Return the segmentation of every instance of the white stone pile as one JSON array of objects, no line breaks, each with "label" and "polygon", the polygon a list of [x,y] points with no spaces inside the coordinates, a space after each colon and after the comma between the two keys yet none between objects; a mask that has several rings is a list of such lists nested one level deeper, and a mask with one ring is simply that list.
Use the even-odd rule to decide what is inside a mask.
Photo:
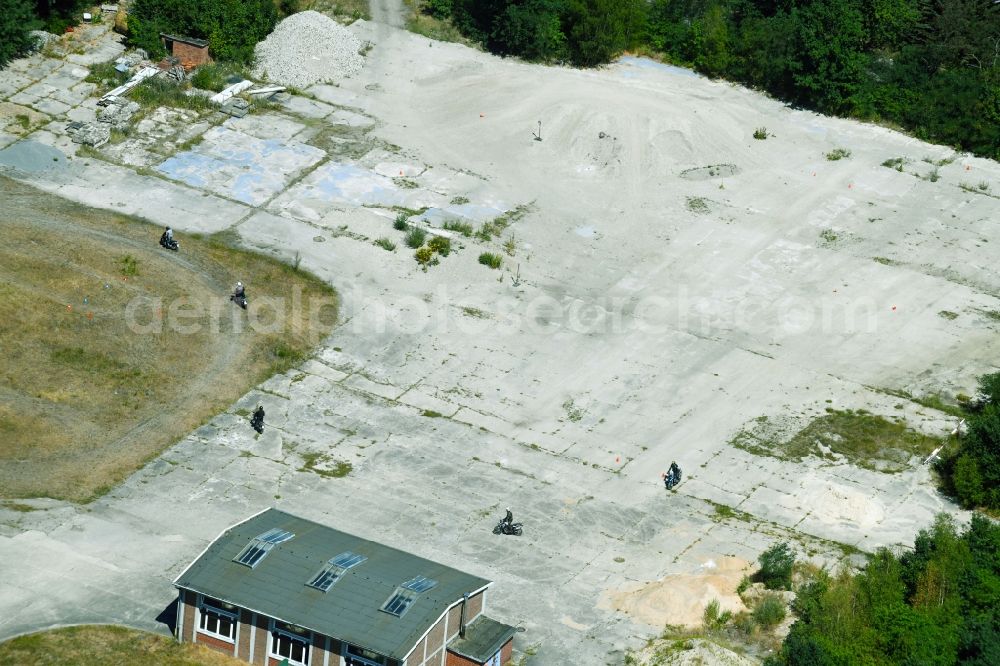
[{"label": "white stone pile", "polygon": [[251,74],[256,78],[299,88],[304,88],[317,83],[330,82],[359,72],[364,61],[359,52],[361,44],[357,37],[349,30],[328,17],[315,11],[304,11],[290,16],[279,23],[271,34],[255,47],[255,64]]}]

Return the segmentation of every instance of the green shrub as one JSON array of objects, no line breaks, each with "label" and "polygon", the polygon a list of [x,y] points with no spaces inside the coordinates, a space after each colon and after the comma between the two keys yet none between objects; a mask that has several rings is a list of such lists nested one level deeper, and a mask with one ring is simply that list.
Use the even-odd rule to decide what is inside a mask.
[{"label": "green shrub", "polygon": [[209,40],[210,53],[218,60],[248,63],[253,60],[254,46],[272,31],[278,19],[278,11],[274,0],[134,0],[129,11],[129,40],[133,45],[144,48],[154,57],[166,55],[159,33],[177,34]]},{"label": "green shrub", "polygon": [[418,263],[424,266],[430,265],[434,258],[434,251],[428,246],[418,248],[414,255],[415,258]]},{"label": "green shrub", "polygon": [[443,225],[443,229],[456,232],[466,237],[470,237],[473,233],[474,229],[471,224],[457,221],[446,221]]},{"label": "green shrub", "polygon": [[759,626],[766,629],[774,626],[782,621],[786,615],[786,608],[783,600],[778,594],[767,594],[761,598],[753,610],[752,615],[754,622]]},{"label": "green shrub", "polygon": [[765,127],[760,127],[755,130],[753,134],[753,138],[759,140],[765,140],[768,138],[769,134]]},{"label": "green shrub", "polygon": [[428,247],[437,253],[443,256],[448,256],[451,249],[451,244],[450,239],[440,236],[433,236],[428,242]]},{"label": "green shrub", "polygon": [[376,245],[390,252],[395,250],[396,246],[394,242],[387,238],[381,237],[375,241],[375,245]]},{"label": "green shrub", "polygon": [[393,223],[393,228],[400,231],[405,231],[409,226],[408,222],[409,216],[405,213],[400,212],[397,215]]},{"label": "green shrub", "polygon": [[408,247],[415,249],[419,248],[423,245],[427,235],[425,230],[421,228],[415,227],[409,230],[405,237],[404,241]]},{"label": "green shrub", "polygon": [[134,276],[138,274],[138,267],[139,261],[131,255],[125,255],[119,259],[119,267],[122,275],[128,277]]},{"label": "green shrub", "polygon": [[502,264],[502,257],[496,253],[485,252],[479,255],[478,260],[479,263],[494,269],[499,269]]},{"label": "green shrub", "polygon": [[851,156],[851,151],[843,148],[837,148],[827,153],[826,154],[826,159],[832,161],[837,161]]},{"label": "green shrub", "polygon": [[758,559],[761,569],[755,573],[753,579],[764,584],[767,589],[776,589],[787,590],[791,589],[792,572],[795,559],[794,553],[786,542],[782,542],[773,546],[762,553]]}]

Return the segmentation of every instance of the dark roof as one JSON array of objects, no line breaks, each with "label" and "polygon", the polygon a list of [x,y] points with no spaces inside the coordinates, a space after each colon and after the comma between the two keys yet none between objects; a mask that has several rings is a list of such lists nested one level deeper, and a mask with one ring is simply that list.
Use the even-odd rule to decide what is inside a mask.
[{"label": "dark roof", "polygon": [[516,631],[514,627],[501,623],[481,615],[466,627],[465,637],[458,636],[449,643],[447,647],[450,651],[479,663],[484,663],[499,651],[506,642],[511,639]]},{"label": "dark roof", "polygon": [[[272,508],[230,528],[214,541],[175,581],[175,586],[193,591],[402,660],[432,625],[452,604],[490,584],[487,580],[405,552],[300,518]],[[367,557],[365,561],[350,568],[325,592],[307,585],[331,558],[347,551]],[[274,546],[253,568],[233,561],[255,537],[273,529],[290,531],[295,537]],[[435,586],[416,595],[416,599],[400,617],[379,610],[400,586],[422,575],[436,582]]]},{"label": "dark roof", "polygon": [[161,38],[169,40],[188,44],[199,47],[208,47],[209,43],[208,40],[168,34],[164,33],[160,33]]}]

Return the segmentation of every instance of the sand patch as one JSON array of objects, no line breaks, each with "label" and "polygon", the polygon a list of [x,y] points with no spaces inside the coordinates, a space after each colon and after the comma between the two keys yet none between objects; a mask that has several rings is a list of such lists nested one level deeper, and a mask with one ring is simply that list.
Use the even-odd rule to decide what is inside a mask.
[{"label": "sand patch", "polygon": [[714,599],[719,600],[720,610],[729,610],[735,613],[748,610],[736,592],[737,587],[744,574],[748,573],[750,566],[745,560],[733,557],[724,557],[716,559],[708,559],[692,573],[669,575],[659,580],[623,590],[606,591],[598,606],[621,611],[641,622],[657,627],[668,625],[695,627],[701,625],[705,607]]}]

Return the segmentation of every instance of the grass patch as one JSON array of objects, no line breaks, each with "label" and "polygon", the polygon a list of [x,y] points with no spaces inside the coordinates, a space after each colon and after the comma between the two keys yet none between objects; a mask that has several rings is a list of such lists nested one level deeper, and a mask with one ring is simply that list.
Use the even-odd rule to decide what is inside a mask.
[{"label": "grass patch", "polygon": [[345,477],[352,471],[353,467],[350,462],[342,461],[337,461],[330,465],[332,459],[329,455],[321,453],[311,452],[302,454],[304,464],[298,471],[305,472],[312,472],[327,478],[341,478]]},{"label": "grass patch", "polygon": [[312,10],[326,14],[345,23],[350,23],[358,19],[371,20],[368,0],[301,0],[299,5],[302,10]]},{"label": "grass patch", "polygon": [[572,399],[569,399],[562,404],[562,407],[566,413],[566,418],[571,422],[579,422],[585,414],[584,410],[576,405]]},{"label": "grass patch", "polygon": [[825,229],[820,232],[820,237],[825,244],[833,244],[840,238],[835,231],[831,229]]},{"label": "grass patch", "polygon": [[487,252],[479,254],[478,262],[493,269],[499,269],[501,266],[503,261],[502,257],[498,254]]},{"label": "grass patch", "polygon": [[884,161],[881,166],[894,169],[900,172],[904,171],[903,170],[903,166],[906,160],[902,157],[895,158],[891,158]]},{"label": "grass patch", "polygon": [[22,503],[14,502],[3,502],[2,507],[10,510],[22,513],[26,513],[36,511],[37,509],[30,505]]},{"label": "grass patch", "polygon": [[689,211],[701,214],[708,213],[710,210],[707,199],[700,197],[686,197],[686,205]]},{"label": "grass patch", "polygon": [[885,257],[875,256],[877,257],[872,257],[872,260],[880,264],[890,266],[899,265],[899,262]]},{"label": "grass patch", "polygon": [[213,62],[202,65],[196,69],[189,79],[191,85],[196,88],[216,92],[220,92],[231,85],[248,78],[247,72],[241,67],[232,63],[220,62]]},{"label": "grass patch", "polygon": [[943,310],[938,312],[939,316],[947,320],[955,320],[960,315],[951,311]]},{"label": "grass patch", "polygon": [[470,203],[470,199],[464,196],[457,196],[450,199],[450,204],[455,205],[462,205]]},{"label": "grass patch", "polygon": [[425,242],[427,234],[425,230],[417,227],[413,227],[408,232],[405,237],[404,241],[407,246],[413,249],[420,248]]},{"label": "grass patch", "polygon": [[753,138],[757,140],[766,140],[770,135],[766,127],[761,127],[754,130]]},{"label": "grass patch", "polygon": [[446,230],[456,232],[466,237],[471,237],[474,232],[474,228],[470,223],[449,220],[449,221],[444,222],[443,227]]},{"label": "grass patch", "polygon": [[443,416],[441,413],[433,410],[424,410],[421,415],[425,417],[432,418],[439,418]]},{"label": "grass patch", "polygon": [[459,309],[467,316],[480,319],[487,319],[491,318],[490,314],[478,308],[463,306]]},{"label": "grass patch", "polygon": [[106,62],[92,65],[89,73],[84,80],[97,85],[96,93],[103,94],[125,83],[129,79],[129,74],[117,71],[113,62]]},{"label": "grass patch", "polygon": [[375,245],[385,250],[390,252],[394,251],[396,247],[396,243],[385,237],[382,237],[373,242]]},{"label": "grass patch", "polygon": [[409,216],[405,213],[401,212],[398,213],[393,222],[393,228],[399,231],[405,231],[410,227],[408,222]]},{"label": "grass patch", "polygon": [[406,29],[412,32],[434,40],[470,45],[472,42],[463,36],[459,30],[454,26],[450,19],[441,19],[424,12],[423,8],[428,4],[423,0],[405,0],[406,5],[410,8],[411,12],[405,23]]},{"label": "grass patch", "polygon": [[988,319],[994,321],[1000,321],[1000,310],[991,310],[979,309],[978,311],[982,314]]},{"label": "grass patch", "polygon": [[841,410],[828,409],[826,414],[818,417],[789,438],[782,437],[765,417],[758,418],[754,425],[741,431],[729,443],[753,454],[773,457],[785,460],[798,461],[811,456],[833,461],[844,461],[871,470],[892,473],[908,468],[913,458],[923,458],[940,444],[940,440],[914,431],[902,424],[864,411]]},{"label": "grass patch", "polygon": [[396,186],[402,189],[415,189],[419,188],[419,184],[415,180],[403,177],[394,177],[392,180]]},{"label": "grass patch", "polygon": [[850,150],[842,148],[837,148],[825,154],[826,159],[830,161],[836,161],[850,157],[852,153]]},{"label": "grass patch", "polygon": [[190,89],[190,83],[177,83],[162,77],[152,77],[143,81],[132,90],[130,94],[131,99],[139,104],[142,109],[149,110],[161,107],[169,107],[199,111],[210,109],[212,105],[208,98],[197,94],[187,94],[186,91]]},{"label": "grass patch", "polygon": [[57,629],[16,637],[0,644],[0,664],[71,664],[75,666],[103,666],[110,663],[119,666],[146,666],[153,663],[159,666],[237,666],[246,662],[219,653],[205,646],[189,643],[179,643],[171,637],[118,626],[89,626],[84,625]]},{"label": "grass patch", "polygon": [[451,243],[450,239],[442,236],[434,236],[428,241],[427,245],[432,251],[443,256],[448,256],[451,250]]},{"label": "grass patch", "polygon": [[[0,248],[4,279],[0,285],[0,318],[4,351],[4,398],[0,403],[0,497],[45,497],[84,502],[102,494],[172,443],[229,406],[254,385],[301,362],[330,331],[336,320],[336,294],[326,283],[275,258],[238,249],[233,232],[205,237],[181,234],[181,256],[162,251],[156,243],[163,228],[133,218],[83,206],[0,177],[0,198],[5,204],[4,244]],[[228,292],[238,279],[246,283],[252,309],[248,313],[228,303]],[[250,327],[251,314],[260,327]],[[302,307],[290,307],[294,298]]]},{"label": "grass patch", "polygon": [[530,206],[526,205],[521,205],[504,214],[482,224],[480,228],[476,233],[476,237],[484,241],[489,241],[496,237],[499,237],[508,226],[524,217],[530,210]]}]

